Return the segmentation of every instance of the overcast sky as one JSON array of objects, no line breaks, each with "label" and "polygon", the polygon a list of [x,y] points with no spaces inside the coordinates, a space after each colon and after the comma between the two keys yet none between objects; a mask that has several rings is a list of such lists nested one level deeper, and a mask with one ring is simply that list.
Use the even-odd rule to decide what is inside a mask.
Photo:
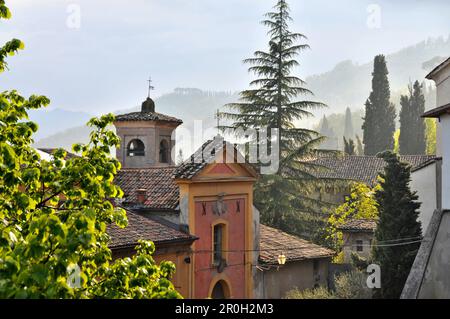
[{"label": "overcast sky", "polygon": [[[0,77],[0,90],[15,88],[25,94],[38,93],[48,95],[52,100],[52,107],[89,112],[93,114],[129,108],[139,104],[146,94],[146,80],[150,74],[154,80],[155,96],[169,92],[176,87],[195,87],[207,90],[239,90],[245,88],[250,78],[242,60],[251,56],[253,51],[266,48],[266,29],[259,23],[264,13],[271,9],[276,0],[71,0],[6,0],[13,13],[13,19],[0,22],[0,44],[14,37],[24,40],[27,49],[19,55],[8,59],[11,70]],[[301,65],[297,74],[303,77],[328,71],[340,61],[350,59],[359,63],[369,62],[378,52],[388,54],[431,37],[448,36],[450,32],[450,0],[291,0],[292,30],[306,34],[311,49],[299,58]]]}]

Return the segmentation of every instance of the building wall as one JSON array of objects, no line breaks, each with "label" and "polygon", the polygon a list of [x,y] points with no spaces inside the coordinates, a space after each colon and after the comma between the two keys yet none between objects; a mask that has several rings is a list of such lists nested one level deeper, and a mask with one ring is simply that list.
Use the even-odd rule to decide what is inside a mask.
[{"label": "building wall", "polygon": [[443,213],[441,221],[434,243],[427,265],[421,287],[419,293],[419,298],[425,298],[430,299],[441,298],[450,299],[450,276],[449,272],[450,262],[450,212],[448,211]]},{"label": "building wall", "polygon": [[[176,267],[176,271],[171,280],[177,290],[183,297],[188,298],[190,293],[190,289],[192,280],[191,276],[192,254],[190,244],[183,243],[179,243],[172,246],[157,245],[153,257],[157,265],[163,261],[172,261]],[[113,259],[128,257],[132,257],[137,252],[132,248],[125,248],[123,249],[112,249]]]},{"label": "building wall", "polygon": [[440,192],[438,190],[439,183],[437,183],[437,178],[440,178],[438,171],[438,166],[440,163],[436,162],[434,163],[415,171],[411,172],[411,181],[410,186],[412,191],[416,191],[419,197],[418,201],[421,202],[420,212],[419,216],[419,220],[422,225],[422,233],[425,233],[433,213],[438,207],[438,203],[439,201],[438,196]]},{"label": "building wall", "polygon": [[263,298],[268,299],[277,299],[284,298],[287,292],[296,288],[300,290],[308,289],[317,286],[326,286],[327,284],[328,269],[330,261],[329,257],[324,259],[316,259],[318,266],[316,274],[314,271],[314,260],[307,260],[294,262],[290,262],[282,266],[273,268],[262,272],[262,278],[264,289]]},{"label": "building wall", "polygon": [[[344,259],[344,263],[351,263],[352,259],[351,257],[352,253],[356,253],[360,256],[366,259],[370,257],[371,253],[371,245],[374,235],[373,233],[369,233],[361,232],[357,233],[355,232],[343,232],[343,239],[344,247],[343,245]],[[357,241],[361,239],[363,246],[363,251],[357,252]]]},{"label": "building wall", "polygon": [[[117,134],[121,139],[120,147],[116,149],[116,157],[122,164],[122,168],[142,168],[173,165],[174,163],[170,156],[170,163],[159,163],[159,147],[161,139],[167,139],[170,151],[174,146],[175,142],[171,140],[171,134],[178,124],[162,124],[151,121],[128,121],[126,122],[115,122],[116,130]],[[132,139],[138,139],[142,141],[145,147],[145,156],[127,156],[127,146]]]},{"label": "building wall", "polygon": [[437,94],[437,100],[436,98],[437,107],[445,105],[450,103],[450,65],[447,65],[444,69],[440,71],[440,73],[434,78],[435,84],[436,82]]},{"label": "building wall", "polygon": [[446,114],[441,116],[439,124],[442,130],[442,163],[442,209],[450,209],[450,115]]},{"label": "building wall", "polygon": [[[436,84],[436,107],[443,106],[450,103],[450,64],[445,69],[441,70],[435,77],[434,80]],[[450,135],[445,135],[446,133],[448,134],[448,130],[443,127],[442,121],[438,122],[437,129],[437,152],[436,152],[439,157],[444,155],[443,151],[444,145],[442,144],[443,138]]]},{"label": "building wall", "polygon": [[[251,298],[253,294],[253,276],[252,276],[255,222],[253,216],[253,186],[255,178],[239,164],[230,162],[229,167],[235,173],[211,173],[216,166],[221,164],[210,164],[191,180],[175,180],[180,187],[180,222],[188,221],[190,233],[200,238],[192,245],[195,252],[192,271],[194,279],[191,298],[208,298],[214,285],[217,281],[222,280],[229,286],[232,298]],[[214,223],[220,220],[227,223],[228,234],[227,249],[235,251],[228,253],[227,267],[221,273],[212,263],[212,231]],[[223,195],[223,200],[228,208],[228,212],[219,216],[213,213],[213,206],[219,199]],[[241,212],[237,213],[237,202],[239,202]]]}]

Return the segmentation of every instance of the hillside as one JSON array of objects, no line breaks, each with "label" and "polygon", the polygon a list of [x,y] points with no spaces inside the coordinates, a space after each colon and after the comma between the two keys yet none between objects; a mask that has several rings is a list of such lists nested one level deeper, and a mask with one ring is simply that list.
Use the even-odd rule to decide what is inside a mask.
[{"label": "hillside", "polygon": [[[155,100],[156,110],[158,112],[177,117],[182,119],[184,123],[179,127],[188,129],[193,133],[194,123],[195,120],[203,120],[202,125],[204,129],[213,128],[216,124],[214,117],[215,112],[224,105],[238,99],[237,93],[221,92],[211,92],[193,88],[176,88],[173,92],[163,95]],[[72,144],[79,142],[87,142],[90,131],[90,129],[84,125],[79,125],[51,135],[41,139],[36,139],[35,147],[61,147],[70,150]],[[136,107],[116,112],[118,114],[136,111],[140,109],[137,105]],[[205,135],[205,139],[211,137]],[[51,126],[51,123],[46,124]]]},{"label": "hillside", "polygon": [[[331,71],[319,75],[315,75],[305,78],[309,88],[314,92],[317,99],[327,104],[330,108],[325,113],[335,113],[344,112],[346,107],[350,107],[353,110],[357,110],[363,107],[371,88],[371,75],[373,67],[372,61],[360,65],[348,60],[340,63]],[[440,38],[426,40],[412,46],[403,49],[395,53],[386,55],[392,94],[392,101],[397,104],[400,93],[405,91],[409,82],[417,80],[422,81],[427,73],[440,62],[450,55],[450,36],[446,39]]]},{"label": "hillside", "polygon": [[[303,120],[300,125],[310,127],[316,127],[324,114],[339,114],[344,112],[346,107],[350,107],[357,115],[363,107],[370,91],[371,83],[372,61],[359,65],[351,61],[343,61],[328,72],[306,78],[307,85],[315,94],[314,99],[326,103],[328,108],[321,110],[315,111],[315,118]],[[417,79],[421,81],[432,68],[450,54],[450,37],[446,39],[441,38],[429,39],[386,56],[390,73],[391,93],[391,99],[398,107],[400,95],[406,93],[408,84]],[[173,92],[163,95],[155,100],[157,111],[183,119],[184,123],[182,127],[193,130],[194,120],[203,120],[203,128],[215,127],[214,112],[225,104],[239,99],[237,93],[225,92],[209,92],[194,88],[176,88]],[[32,115],[33,120],[37,119],[40,126],[40,133],[35,137],[37,147],[54,147],[61,146],[68,149],[74,142],[87,141],[89,129],[81,125],[88,120],[89,115],[85,113],[78,113],[56,110]],[[435,107],[434,89],[427,84],[426,97],[427,108]],[[124,110],[116,113],[122,113],[138,110],[138,106],[127,108],[125,105]],[[355,118],[354,126],[358,129],[360,120]],[[140,101],[136,101],[138,105]]]}]

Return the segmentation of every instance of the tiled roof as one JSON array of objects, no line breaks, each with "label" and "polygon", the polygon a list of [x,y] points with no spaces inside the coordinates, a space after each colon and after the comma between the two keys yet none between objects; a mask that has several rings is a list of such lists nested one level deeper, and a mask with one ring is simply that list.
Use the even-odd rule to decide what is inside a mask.
[{"label": "tiled roof", "polygon": [[351,219],[346,223],[337,228],[342,231],[357,232],[374,232],[376,228],[377,224],[375,220],[371,219]]},{"label": "tiled roof", "polygon": [[172,177],[176,168],[177,167],[163,167],[159,168],[127,169],[120,170],[117,175],[115,181],[121,188],[124,192],[125,202],[128,205],[138,204],[137,199],[137,190],[143,189],[147,189],[147,198],[143,206],[145,208],[151,209],[172,210],[177,208],[179,200],[179,188],[174,182]]},{"label": "tiled roof", "polygon": [[155,112],[145,112],[139,111],[141,112],[133,112],[125,114],[117,115],[115,120],[119,122],[122,121],[162,121],[167,122],[182,123],[182,120],[170,116]]},{"label": "tiled roof", "polygon": [[195,153],[191,155],[189,159],[188,159],[178,167],[173,176],[178,179],[190,179],[203,169],[206,165],[214,161],[216,152],[219,152],[227,145],[232,148],[236,147],[230,143],[226,142],[222,137],[216,136],[213,140],[209,140],[202,145]]},{"label": "tiled roof", "polygon": [[129,211],[127,211],[128,222],[128,226],[124,228],[120,228],[115,225],[108,225],[107,232],[111,239],[109,247],[114,248],[133,247],[137,244],[138,240],[147,240],[152,241],[156,244],[185,241],[188,242],[197,239],[195,237],[172,228],[145,217]]},{"label": "tiled roof", "polygon": [[[373,185],[376,183],[377,177],[384,169],[386,162],[381,158],[374,156],[348,156],[336,157],[322,157],[311,161],[319,165],[325,166],[329,170],[325,170],[315,173],[314,174],[319,178],[342,179],[352,180],[362,182],[368,185]],[[428,162],[436,159],[436,157],[431,155],[400,155],[400,161],[407,162],[414,168]]]},{"label": "tiled roof", "polygon": [[334,255],[334,251],[333,251],[292,235],[290,235],[277,229],[261,224],[260,227],[260,254],[259,258],[262,263],[269,264],[278,264],[278,257],[282,252],[286,257],[286,262],[299,261],[309,259],[326,258]]}]

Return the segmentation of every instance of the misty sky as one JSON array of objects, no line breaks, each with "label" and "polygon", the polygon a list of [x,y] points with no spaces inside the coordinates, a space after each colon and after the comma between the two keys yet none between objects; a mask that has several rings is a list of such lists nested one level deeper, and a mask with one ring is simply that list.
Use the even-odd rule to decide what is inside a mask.
[{"label": "misty sky", "polygon": [[[245,88],[250,78],[241,59],[251,57],[253,51],[266,48],[266,29],[259,22],[264,14],[274,5],[274,0],[72,0],[6,0],[13,13],[13,19],[0,22],[0,44],[15,36],[25,42],[26,50],[8,60],[11,71],[0,76],[0,91],[15,88],[27,95],[33,93],[45,94],[52,99],[52,107],[89,112],[93,114],[129,108],[139,104],[146,94],[146,80],[150,74],[154,80],[155,96],[169,92],[176,87],[195,87],[207,90],[239,90]],[[311,49],[299,58],[301,65],[297,73],[302,77],[329,71],[338,62],[348,59],[361,63],[369,62],[378,53],[388,54],[431,37],[450,36],[450,1],[446,0],[290,0],[294,21],[290,30],[306,34]],[[377,4],[381,11],[381,28],[368,28],[369,4]],[[68,4],[76,4],[81,11],[80,29],[68,27],[73,21],[73,7]]]}]

